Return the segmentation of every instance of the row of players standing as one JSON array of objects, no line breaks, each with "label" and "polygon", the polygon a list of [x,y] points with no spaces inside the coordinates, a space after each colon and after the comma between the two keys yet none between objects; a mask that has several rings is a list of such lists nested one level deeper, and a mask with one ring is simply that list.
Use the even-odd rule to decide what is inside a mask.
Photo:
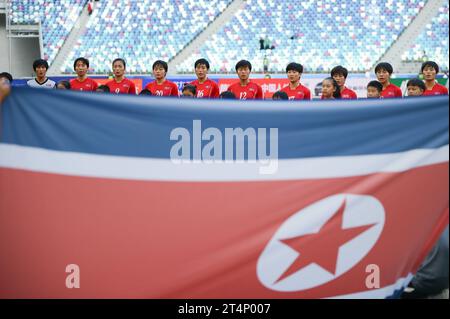
[{"label": "row of players standing", "polygon": [[[114,78],[99,89],[98,82],[88,77],[89,60],[81,56],[74,61],[74,69],[77,74],[76,78],[72,79],[66,87],[78,91],[105,91],[117,94],[130,94],[135,95],[137,91],[134,82],[125,77],[126,69],[126,63],[124,59],[120,58],[115,59],[112,64]],[[261,86],[250,80],[252,65],[248,60],[241,60],[236,64],[235,69],[240,81],[231,85],[227,91],[232,93],[232,97],[242,100],[255,99],[263,99],[263,92]],[[210,65],[206,59],[200,59],[195,62],[194,67],[197,79],[185,87],[182,94],[202,98],[216,98],[220,96],[219,88],[216,82],[207,78]],[[389,98],[402,97],[402,90],[390,82],[393,71],[392,65],[386,62],[380,62],[375,69],[376,81],[371,81],[367,86],[368,98]],[[344,86],[349,72],[345,67],[338,65],[331,70],[331,77],[324,79],[321,99],[357,99],[356,92]],[[164,61],[156,60],[152,67],[155,80],[147,85],[141,93],[156,96],[179,96],[178,85],[166,79],[169,65]],[[294,62],[287,65],[286,70],[289,85],[283,88],[278,94],[289,100],[311,100],[311,91],[300,82],[303,72],[303,65]],[[446,87],[436,82],[436,76],[439,72],[439,67],[434,61],[427,61],[422,64],[421,69],[425,82],[412,81],[412,84],[418,84],[422,95],[449,95]],[[36,78],[28,81],[28,85],[34,87],[43,87],[52,88],[57,84],[47,78],[48,63],[44,60],[39,59],[34,62],[33,68],[36,73]]]}]

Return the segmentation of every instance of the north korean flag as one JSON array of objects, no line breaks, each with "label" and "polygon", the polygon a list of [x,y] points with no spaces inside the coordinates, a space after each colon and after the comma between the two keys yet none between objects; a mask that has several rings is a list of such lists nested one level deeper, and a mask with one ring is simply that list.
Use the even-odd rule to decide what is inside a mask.
[{"label": "north korean flag", "polygon": [[[18,88],[2,106],[2,132],[0,148],[0,254],[0,298],[386,298],[394,295],[408,283],[448,222],[448,97],[397,100],[290,103],[280,102],[200,101],[100,95],[72,92],[51,92]],[[261,174],[262,158],[226,161],[226,133],[229,128],[277,129],[276,141],[268,134],[266,147],[277,147],[276,169],[269,173]],[[208,162],[196,157],[196,142],[202,152],[212,140],[201,139],[209,132],[223,137],[223,161]],[[175,142],[170,136],[181,128],[189,133],[191,159],[180,163],[171,158]],[[68,265],[76,265],[79,287],[67,286]],[[243,145],[251,148],[251,137]]]}]

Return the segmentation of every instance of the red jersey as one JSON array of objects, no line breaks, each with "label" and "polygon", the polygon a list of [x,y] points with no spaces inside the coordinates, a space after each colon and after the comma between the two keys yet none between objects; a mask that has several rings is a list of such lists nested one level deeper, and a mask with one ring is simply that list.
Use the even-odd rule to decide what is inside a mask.
[{"label": "red jersey", "polygon": [[178,86],[174,83],[170,81],[166,80],[161,84],[157,84],[156,80],[152,82],[145,87],[150,91],[151,91],[152,95],[157,96],[172,96],[179,97],[179,95]]},{"label": "red jersey", "polygon": [[114,79],[105,84],[110,88],[110,93],[117,94],[127,94],[136,95],[136,88],[134,83],[130,80],[126,78],[124,78],[121,82],[117,83]]},{"label": "red jersey", "polygon": [[438,83],[435,83],[435,84],[431,90],[427,89],[423,92],[423,96],[440,95],[448,95],[448,89],[444,86]]},{"label": "red jersey", "polygon": [[345,89],[341,91],[341,99],[357,99],[357,94],[352,90],[346,87],[343,88]]},{"label": "red jersey", "polygon": [[251,82],[250,82],[245,86],[241,86],[240,82],[239,82],[232,84],[228,89],[228,91],[233,92],[236,97],[236,98],[240,100],[257,99],[262,99],[263,97],[263,93],[262,89],[258,84]]},{"label": "red jersey", "polygon": [[86,91],[90,92],[95,91],[98,87],[98,83],[95,81],[89,78],[87,78],[83,81],[82,82],[77,78],[70,80],[70,82],[71,90],[80,91]]},{"label": "red jersey", "polygon": [[392,84],[389,84],[386,88],[382,90],[381,95],[384,98],[391,98],[402,97],[402,92],[400,88]]},{"label": "red jersey", "polygon": [[291,100],[311,100],[311,93],[309,89],[301,84],[300,84],[294,89],[292,89],[288,86],[283,88],[281,91],[286,93],[288,96],[290,101]]},{"label": "red jersey", "polygon": [[197,90],[197,98],[218,98],[219,96],[219,88],[216,82],[209,79],[205,79],[207,80],[204,83],[200,84],[198,80],[193,81],[189,84],[196,86]]}]

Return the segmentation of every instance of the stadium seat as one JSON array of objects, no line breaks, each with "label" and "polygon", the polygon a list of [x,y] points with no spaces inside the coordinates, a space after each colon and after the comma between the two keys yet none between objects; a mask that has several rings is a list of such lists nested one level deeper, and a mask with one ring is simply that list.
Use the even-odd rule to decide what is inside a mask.
[{"label": "stadium seat", "polygon": [[124,58],[127,62],[128,73],[144,73],[151,72],[153,62],[159,59],[167,61],[171,59],[225,9],[232,0],[145,0],[139,1],[114,0],[98,2],[86,30],[67,59],[62,71],[72,73],[72,64],[74,59],[79,56],[84,56],[90,59],[93,72],[100,73],[108,73],[111,69],[111,62],[118,57]]},{"label": "stadium seat", "polygon": [[[424,6],[424,0],[370,0],[363,2],[356,0],[283,0],[247,0],[244,7],[240,10],[187,59],[179,65],[177,71],[183,73],[192,73],[194,61],[202,56],[211,61],[211,72],[224,73],[234,73],[234,64],[241,59],[251,60],[255,72],[263,72],[265,55],[269,63],[269,72],[284,72],[285,65],[294,60],[303,64],[306,72],[327,72],[335,65],[342,64],[352,72],[363,72],[368,70],[399,36]],[[111,69],[111,61],[117,57],[126,59],[129,73],[150,73],[152,64],[157,58],[168,61],[174,57],[187,45],[230,4],[233,0],[111,0],[98,2],[85,31],[67,57],[61,72],[73,73],[72,63],[76,57],[84,56],[90,59],[92,71],[96,73],[108,73]],[[86,2],[85,0],[11,0],[9,15],[13,24],[29,24],[42,22],[44,57],[51,63],[69,35]],[[403,56],[403,60],[422,60],[425,52],[428,58],[437,62],[444,70],[448,70],[448,17],[449,7],[448,3],[440,8],[438,15]],[[259,40],[266,37],[275,48],[271,50],[260,50]]]},{"label": "stadium seat", "polygon": [[41,22],[42,26],[42,31],[44,51],[44,57],[51,63],[72,29],[86,1],[84,0],[56,0],[52,1],[42,0],[10,0],[9,15],[11,24],[15,25],[26,24],[36,24]]},{"label": "stadium seat", "polygon": [[440,9],[437,16],[433,19],[432,23],[428,24],[411,47],[403,54],[402,59],[405,61],[422,61],[423,59],[432,60],[438,63],[440,67],[443,71],[449,71],[448,55],[449,51],[449,5],[447,1]]},{"label": "stadium seat", "polygon": [[205,42],[192,56],[179,66],[178,71],[185,72],[192,72],[194,61],[201,56],[211,60],[211,72],[234,72],[234,64],[241,59],[247,59],[251,61],[256,72],[262,72],[265,52],[259,50],[259,39],[268,36],[276,49],[266,51],[269,61],[269,71],[274,72],[284,72],[285,65],[294,60],[304,64],[306,70],[327,71],[337,64],[345,65],[350,71],[361,72],[368,70],[387,49],[423,7],[423,0],[409,0],[389,1],[374,0],[363,2],[355,0],[307,1],[286,0],[281,3],[275,0],[248,0],[243,8],[220,30]]}]

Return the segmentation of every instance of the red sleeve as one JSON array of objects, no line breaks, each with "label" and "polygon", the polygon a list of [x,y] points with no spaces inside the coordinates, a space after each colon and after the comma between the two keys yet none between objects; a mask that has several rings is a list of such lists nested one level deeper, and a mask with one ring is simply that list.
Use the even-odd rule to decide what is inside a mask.
[{"label": "red sleeve", "polygon": [[178,86],[174,83],[172,83],[172,86],[173,88],[171,92],[171,96],[174,96],[179,97],[179,95]]},{"label": "red sleeve", "polygon": [[128,94],[135,95],[136,95],[136,87],[134,83],[134,81],[133,83],[130,79],[130,88]]},{"label": "red sleeve", "polygon": [[357,99],[357,95],[355,91],[351,90],[350,89],[351,93],[351,99]]},{"label": "red sleeve", "polygon": [[145,86],[144,90],[145,89],[149,90],[152,94],[153,96],[154,92],[152,90],[152,83],[153,82],[149,83]]},{"label": "red sleeve", "polygon": [[261,86],[257,85],[257,92],[255,98],[258,99],[263,99],[263,92]]},{"label": "red sleeve", "polygon": [[218,84],[214,81],[211,82],[213,83],[212,86],[211,94],[210,98],[218,98],[220,94],[219,92],[219,88]]},{"label": "red sleeve", "polygon": [[98,87],[98,83],[94,80],[92,80],[92,85],[93,91],[96,91]]},{"label": "red sleeve", "polygon": [[112,81],[110,81],[106,83],[105,86],[106,86],[110,89],[110,93],[114,93],[112,91],[111,85]]},{"label": "red sleeve", "polygon": [[311,100],[311,91],[307,88],[305,87],[304,101],[305,100]]},{"label": "red sleeve", "polygon": [[441,85],[441,93],[444,95],[448,95],[448,90],[445,86]]},{"label": "red sleeve", "polygon": [[73,90],[77,90],[74,85],[74,79],[72,79],[69,81],[70,85],[70,89]]},{"label": "red sleeve", "polygon": [[236,85],[232,84],[228,87],[227,91],[232,92],[234,94],[235,94],[236,98],[238,98],[238,96],[236,96],[236,93],[234,91],[234,86]]},{"label": "red sleeve", "polygon": [[399,87],[395,86],[396,90],[395,88],[396,93],[396,97],[403,97],[401,89]]}]

